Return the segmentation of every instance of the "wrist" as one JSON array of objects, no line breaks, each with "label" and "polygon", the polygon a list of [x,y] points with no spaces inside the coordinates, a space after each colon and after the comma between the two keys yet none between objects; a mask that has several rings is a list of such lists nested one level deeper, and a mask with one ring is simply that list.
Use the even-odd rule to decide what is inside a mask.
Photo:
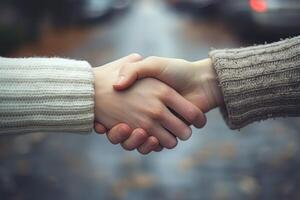
[{"label": "wrist", "polygon": [[199,78],[198,84],[202,84],[210,105],[210,109],[221,106],[224,104],[224,100],[222,92],[220,87],[219,86],[218,78],[211,59],[207,58],[199,61],[194,62],[193,64],[197,69],[196,68],[197,73],[195,73]]},{"label": "wrist", "polygon": [[107,78],[107,74],[108,74],[104,67],[97,67],[92,69],[94,74],[94,100],[95,108],[94,106],[95,119],[98,120],[99,112],[100,112],[99,105],[101,105],[101,107],[106,106],[101,100],[103,96],[107,95],[109,89]]}]

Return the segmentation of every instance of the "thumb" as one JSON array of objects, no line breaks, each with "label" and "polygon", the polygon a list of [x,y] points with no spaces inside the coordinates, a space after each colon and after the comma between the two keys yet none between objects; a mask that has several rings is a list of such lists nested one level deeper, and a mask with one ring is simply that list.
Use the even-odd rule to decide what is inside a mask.
[{"label": "thumb", "polygon": [[118,78],[114,85],[113,84],[114,89],[119,90],[123,90],[129,87],[136,81],[141,78],[150,77],[159,79],[158,75],[159,76],[163,70],[165,66],[165,62],[161,62],[156,58],[151,58],[151,57],[144,60],[138,62],[132,63],[128,63],[122,66],[120,70]]},{"label": "thumb", "polygon": [[114,89],[119,90],[123,90],[129,87],[139,78],[137,70],[142,70],[140,69],[135,69],[137,68],[133,65],[135,64],[126,64],[125,66],[121,68],[118,78],[114,85],[113,84]]}]

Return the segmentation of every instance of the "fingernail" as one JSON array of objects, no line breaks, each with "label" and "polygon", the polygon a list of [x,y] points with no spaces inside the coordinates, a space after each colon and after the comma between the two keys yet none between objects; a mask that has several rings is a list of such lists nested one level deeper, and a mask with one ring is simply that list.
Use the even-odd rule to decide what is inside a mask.
[{"label": "fingernail", "polygon": [[186,131],[187,136],[188,135],[191,135],[192,134],[192,130],[189,126]]},{"label": "fingernail", "polygon": [[125,80],[125,76],[120,76],[117,81],[115,85],[122,85],[122,82],[123,84]]},{"label": "fingernail", "polygon": [[184,138],[181,139],[186,140],[187,140],[191,137],[192,133],[192,129],[190,127],[186,128],[186,130],[184,132]]}]

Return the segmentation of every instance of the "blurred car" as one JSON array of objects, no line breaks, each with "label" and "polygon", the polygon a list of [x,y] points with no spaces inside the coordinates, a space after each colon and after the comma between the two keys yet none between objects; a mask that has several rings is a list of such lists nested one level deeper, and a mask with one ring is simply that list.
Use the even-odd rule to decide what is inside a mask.
[{"label": "blurred car", "polygon": [[249,5],[252,11],[252,15],[254,23],[261,26],[265,27],[276,28],[296,28],[300,29],[300,1],[298,0],[250,0]]},{"label": "blurred car", "polygon": [[248,31],[250,28],[252,32],[270,32],[275,31],[275,33],[295,33],[295,34],[300,32],[300,0],[223,0],[220,8],[221,12],[230,22],[234,22],[234,25],[238,26]]}]

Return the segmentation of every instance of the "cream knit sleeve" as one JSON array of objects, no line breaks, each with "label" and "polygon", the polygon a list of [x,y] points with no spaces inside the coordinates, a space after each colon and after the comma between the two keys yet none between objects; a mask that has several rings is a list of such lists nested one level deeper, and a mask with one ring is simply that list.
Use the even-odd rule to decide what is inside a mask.
[{"label": "cream knit sleeve", "polygon": [[220,86],[224,96],[225,105],[221,110],[226,121],[230,128],[235,129],[241,128],[246,125],[253,122],[269,118],[293,116],[300,116],[300,36],[269,44],[236,49],[215,50],[209,53],[218,76]]},{"label": "cream knit sleeve", "polygon": [[4,58],[0,57],[0,134],[18,134],[36,132],[60,132],[83,133],[89,133],[92,131],[94,116],[94,98],[93,75],[90,64],[85,61],[81,61],[57,58]]}]

